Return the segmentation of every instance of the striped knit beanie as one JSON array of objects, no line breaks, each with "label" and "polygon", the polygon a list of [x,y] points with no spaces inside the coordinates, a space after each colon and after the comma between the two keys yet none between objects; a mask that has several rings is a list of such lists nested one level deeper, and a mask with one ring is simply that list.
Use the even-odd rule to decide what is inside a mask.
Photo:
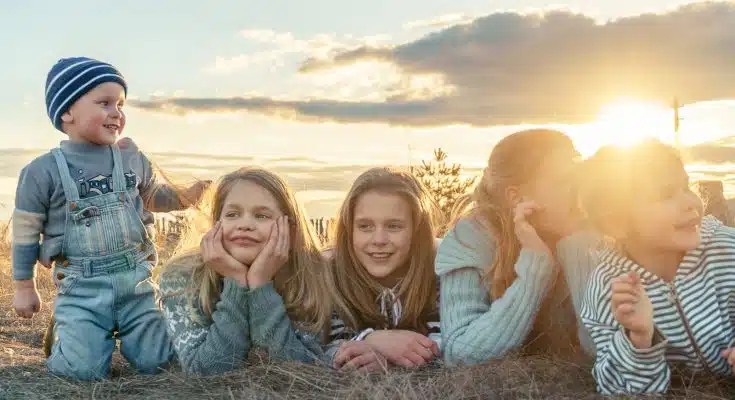
[{"label": "striped knit beanie", "polygon": [[109,64],[93,59],[85,57],[74,57],[59,60],[50,70],[47,77],[45,89],[45,96],[47,113],[53,124],[58,130],[62,131],[62,116],[72,104],[85,94],[99,85],[106,82],[114,82],[122,85],[127,96],[127,85],[123,76],[116,68]]}]

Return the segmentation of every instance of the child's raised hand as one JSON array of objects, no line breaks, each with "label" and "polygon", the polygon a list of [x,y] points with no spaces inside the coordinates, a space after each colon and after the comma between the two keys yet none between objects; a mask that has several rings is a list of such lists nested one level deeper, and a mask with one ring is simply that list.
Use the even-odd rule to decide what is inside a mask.
[{"label": "child's raised hand", "polygon": [[272,280],[280,268],[288,261],[290,246],[290,231],[287,216],[282,216],[277,218],[275,223],[271,226],[271,230],[267,243],[250,266],[247,279],[251,288],[255,288],[263,286]]},{"label": "child's raised hand", "polygon": [[520,243],[522,248],[533,250],[537,252],[550,254],[551,251],[544,241],[539,236],[535,228],[528,220],[528,219],[533,213],[541,210],[541,207],[533,201],[522,201],[515,207],[514,214],[514,227],[515,233]]},{"label": "child's raised hand", "polygon": [[634,271],[629,273],[615,278],[612,282],[612,287],[611,306],[614,317],[628,332],[631,342],[639,349],[651,348],[654,331],[653,311],[652,303],[646,293],[640,278]]},{"label": "child's raised hand", "polygon": [[200,244],[200,248],[204,265],[225,277],[229,277],[235,280],[241,285],[247,285],[247,280],[248,270],[247,266],[239,262],[224,249],[222,238],[223,230],[219,221],[217,224],[205,234]]},{"label": "child's raised hand", "polygon": [[17,315],[23,318],[29,319],[33,317],[33,315],[41,310],[42,304],[39,294],[35,286],[35,280],[29,280],[15,281],[15,292],[13,300],[13,306]]},{"label": "child's raised hand", "polygon": [[427,337],[419,333],[405,330],[378,330],[369,334],[364,340],[368,344],[393,364],[405,367],[416,367],[424,365],[430,362],[436,357],[440,357],[439,349],[436,343]]},{"label": "child's raised hand", "polygon": [[191,186],[183,190],[180,194],[180,198],[181,202],[184,207],[189,207],[199,202],[207,189],[211,186],[212,182],[211,180],[199,180]]},{"label": "child's raised hand", "polygon": [[333,367],[341,372],[354,371],[370,372],[387,371],[387,364],[386,359],[368,344],[361,341],[351,341],[343,343],[337,352],[333,363]]},{"label": "child's raised hand", "polygon": [[735,376],[735,348],[733,347],[729,347],[721,352],[721,356],[726,359],[728,363],[731,367],[733,373]]}]

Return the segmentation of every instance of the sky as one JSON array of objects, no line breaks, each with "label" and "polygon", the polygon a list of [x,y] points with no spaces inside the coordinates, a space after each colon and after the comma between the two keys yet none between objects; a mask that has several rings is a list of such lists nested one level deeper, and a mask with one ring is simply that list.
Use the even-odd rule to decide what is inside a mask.
[{"label": "sky", "polygon": [[604,142],[635,135],[627,131],[644,125],[648,133],[669,139],[671,115],[667,108],[674,95],[682,100],[682,142],[694,146],[700,167],[694,173],[730,179],[730,133],[735,131],[735,59],[735,4],[726,2],[689,4],[668,0],[568,0],[552,5],[540,0],[474,0],[270,1],[264,2],[171,0],[110,2],[68,0],[61,7],[56,1],[29,0],[5,4],[0,15],[0,38],[4,51],[0,73],[0,202],[9,205],[19,169],[32,158],[57,145],[64,135],[54,130],[44,112],[43,93],[47,70],[61,57],[90,56],[112,63],[120,69],[129,83],[126,133],[162,167],[188,177],[210,177],[246,163],[259,163],[286,175],[313,215],[329,214],[356,175],[370,165],[416,163],[440,146],[472,172],[483,166],[494,141],[528,124],[553,124],[566,130],[586,154]]}]

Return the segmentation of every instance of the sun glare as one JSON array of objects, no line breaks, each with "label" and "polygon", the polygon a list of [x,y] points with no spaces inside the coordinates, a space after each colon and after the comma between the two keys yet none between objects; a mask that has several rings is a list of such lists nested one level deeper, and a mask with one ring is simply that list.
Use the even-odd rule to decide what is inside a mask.
[{"label": "sun glare", "polygon": [[603,107],[591,127],[591,133],[596,136],[596,141],[601,145],[611,144],[621,146],[630,146],[646,138],[656,138],[664,142],[673,143],[675,139],[673,111],[663,105],[629,99],[620,99]]},{"label": "sun glare", "polygon": [[646,138],[656,138],[668,144],[675,144],[676,136],[674,129],[674,117],[673,110],[662,104],[642,101],[630,98],[620,98],[615,101],[603,106],[593,122],[581,125],[573,130],[573,136],[576,146],[585,157],[594,154],[600,146],[612,145],[627,147],[635,144]]}]

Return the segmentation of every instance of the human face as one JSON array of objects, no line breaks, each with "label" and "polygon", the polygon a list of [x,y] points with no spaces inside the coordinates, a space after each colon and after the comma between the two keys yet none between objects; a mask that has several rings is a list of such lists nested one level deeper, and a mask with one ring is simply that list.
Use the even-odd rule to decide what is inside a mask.
[{"label": "human face", "polygon": [[362,267],[384,287],[394,287],[405,274],[411,247],[411,242],[413,234],[413,219],[410,204],[406,199],[397,194],[379,192],[373,190],[360,195],[355,204],[353,217],[352,242],[352,249]]},{"label": "human face", "polygon": [[97,86],[78,99],[62,116],[62,127],[72,141],[100,145],[109,145],[115,143],[121,134],[125,126],[125,115],[122,110],[125,100],[125,90],[119,83],[107,82]]},{"label": "human face", "polygon": [[560,149],[553,152],[543,160],[534,177],[520,188],[521,196],[526,200],[532,200],[541,208],[529,217],[529,221],[543,238],[561,238],[571,233],[577,228],[579,221],[579,216],[575,187],[575,173],[578,166],[578,153],[572,149]]},{"label": "human face", "polygon": [[647,172],[642,172],[649,183],[642,185],[636,205],[630,211],[630,227],[625,241],[634,245],[639,249],[644,249],[648,252],[667,253],[684,253],[694,249],[699,246],[701,240],[700,233],[700,227],[703,211],[703,205],[700,199],[690,188],[688,175],[682,166],[678,165]]},{"label": "human face", "polygon": [[268,190],[257,184],[245,179],[234,184],[225,198],[220,219],[223,231],[223,246],[227,252],[240,262],[246,265],[251,265],[268,241],[271,230],[277,219],[284,214],[275,198]]}]

